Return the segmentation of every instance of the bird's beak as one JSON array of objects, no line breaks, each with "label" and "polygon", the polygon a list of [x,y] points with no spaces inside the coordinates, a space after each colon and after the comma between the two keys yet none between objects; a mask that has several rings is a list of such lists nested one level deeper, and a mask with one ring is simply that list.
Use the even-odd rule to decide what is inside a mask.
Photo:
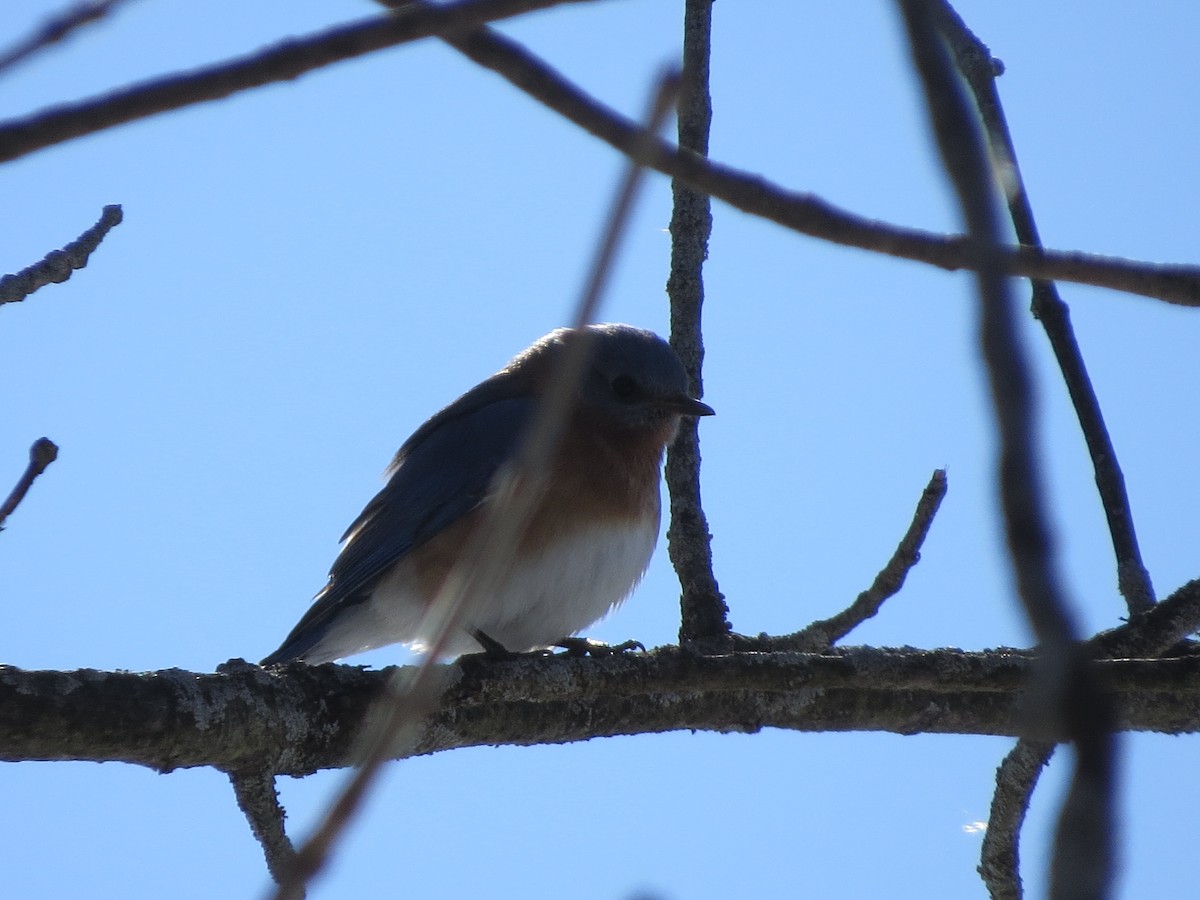
[{"label": "bird's beak", "polygon": [[662,406],[681,415],[699,417],[715,415],[715,411],[708,405],[699,400],[687,396],[682,394],[681,396],[668,398],[662,401]]}]

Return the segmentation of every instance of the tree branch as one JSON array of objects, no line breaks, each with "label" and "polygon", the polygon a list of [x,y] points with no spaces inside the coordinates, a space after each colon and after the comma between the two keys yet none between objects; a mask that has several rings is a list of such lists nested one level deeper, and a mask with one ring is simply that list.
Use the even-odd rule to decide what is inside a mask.
[{"label": "tree branch", "polygon": [[85,267],[90,257],[111,229],[123,221],[123,214],[121,205],[107,205],[103,209],[100,219],[77,238],[61,249],[50,252],[41,261],[18,272],[0,277],[0,305],[11,302],[18,302],[47,284],[64,282],[69,279],[75,270]]},{"label": "tree branch", "polygon": [[[667,647],[642,656],[599,658],[528,658],[498,662],[469,657],[444,669],[451,684],[409,746],[392,754],[396,759],[470,746],[566,743],[602,736],[688,730],[751,733],[767,726],[799,731],[884,731],[894,733],[1023,735],[1030,725],[1022,701],[1035,662],[1027,651],[894,650],[854,647],[823,655],[793,653],[702,656]],[[214,675],[168,670],[148,673],[29,671],[0,666],[0,761],[65,760],[122,761],[163,771],[208,765],[227,771],[264,771],[300,776],[320,769],[350,766],[359,758],[358,741],[373,704],[397,669],[370,672],[348,666],[293,666],[269,671],[243,664]],[[1098,666],[1121,728],[1175,734],[1200,732],[1200,657],[1099,662]]]},{"label": "tree branch", "polygon": [[993,900],[1021,900],[1023,893],[1019,862],[1019,839],[1032,794],[1042,771],[1054,752],[1054,744],[1021,738],[1003,761],[997,771],[996,786],[990,809],[987,827],[981,849],[981,862],[978,871]]},{"label": "tree branch", "polygon": [[[1123,474],[1070,321],[1069,310],[1053,282],[1035,279],[1032,284],[1032,311],[1042,323],[1067,386],[1092,462],[1098,491],[1106,515],[1117,564],[1118,587],[1131,615],[1146,611],[1155,601],[1154,588],[1142,559]],[[1041,241],[1004,112],[994,80],[1001,66],[945,0],[937,0],[938,24],[955,57],[956,64],[971,89],[986,132],[992,158],[998,160],[1006,186],[1008,209],[1020,244],[1041,248]]]},{"label": "tree branch", "polygon": [[876,614],[885,601],[900,591],[910,570],[920,561],[920,549],[948,488],[945,469],[935,470],[919,501],[909,528],[902,538],[892,556],[867,590],[860,593],[851,605],[830,618],[815,621],[796,633],[780,638],[768,638],[770,646],[760,648],[775,650],[791,649],[806,652],[821,652],[843,638],[859,625]]},{"label": "tree branch", "polygon": [[1035,691],[1048,735],[1066,734],[1075,744],[1076,754],[1071,786],[1059,816],[1052,867],[1051,896],[1057,900],[1094,900],[1108,895],[1113,869],[1113,790],[1115,751],[1110,704],[1100,690],[1088,660],[1077,641],[1075,625],[1065,605],[1054,564],[1033,437],[1033,398],[1029,367],[1019,338],[1002,262],[1000,218],[993,192],[993,175],[987,151],[939,31],[935,7],[931,0],[899,0],[916,67],[926,95],[932,125],[944,165],[958,195],[977,260],[981,346],[991,388],[1001,448],[998,476],[1008,545],[1019,596],[1046,656]]},{"label": "tree branch", "polygon": [[[998,768],[996,790],[992,803],[978,870],[993,900],[1022,900],[1023,888],[1019,870],[1019,837],[1032,794],[1041,772],[1053,753],[1055,745],[1021,738]],[[1089,649],[1099,658],[1156,658],[1174,648],[1188,635],[1200,628],[1200,581],[1192,581],[1183,586],[1166,599],[1124,625],[1093,637],[1088,643]]]},{"label": "tree branch", "polygon": [[[667,534],[669,555],[681,582],[681,622],[678,640],[684,644],[694,642],[712,649],[728,649],[726,638],[729,632],[728,609],[713,572],[711,538],[701,500],[699,435],[695,419],[683,420],[677,438],[668,450],[665,475],[670,497],[670,524]],[[695,397],[703,396],[702,366],[704,354],[701,314],[704,297],[703,266],[707,256],[712,221],[709,197],[679,179],[672,179],[671,254],[667,291],[670,301],[670,342],[688,369]],[[679,148],[702,158],[707,156],[711,118],[709,79],[712,0],[686,0],[683,27],[683,68],[678,120]]]},{"label": "tree branch", "polygon": [[378,50],[492,20],[507,18],[544,8],[591,0],[461,0],[436,6],[411,5],[390,14],[343,25],[300,38],[289,39],[265,50],[217,64],[145,81],[102,96],[58,106],[0,124],[0,162],[11,160],[59,143],[142,118],[202,102],[221,99],[244,90],[293,79],[314,70]]},{"label": "tree branch", "polygon": [[28,465],[13,489],[0,507],[0,530],[2,530],[7,517],[18,507],[34,481],[57,458],[58,447],[46,437],[37,439],[30,448]]},{"label": "tree branch", "polygon": [[[738,209],[815,238],[954,270],[972,269],[975,263],[967,239],[893,225],[846,212],[812,194],[791,191],[759,177],[658,142],[648,165]],[[629,153],[637,138],[637,125],[584,92],[522,46],[489,28],[474,28],[442,39],[478,64],[492,70],[535,99],[621,152]],[[1039,247],[1006,248],[1000,261],[1009,275],[1081,283],[1142,295],[1185,306],[1200,306],[1200,266],[1153,264],[1083,253],[1046,250]]]},{"label": "tree branch", "polygon": [[[394,16],[380,17],[285,42],[269,50],[215,66],[150,80],[106,95],[0,123],[0,162],[124,123],[196,103],[220,99],[243,90],[292,79],[323,66],[424,37],[449,34],[472,23],[508,17],[554,5],[588,0],[464,0],[428,9],[413,4]],[[789,191],[762,178],[696,158],[659,141],[647,165],[739,209],[813,237],[952,270],[972,269],[974,263],[965,238],[892,225],[846,212],[813,195]],[[1156,264],[1084,253],[1019,247],[1005,249],[1001,262],[1009,275],[1094,285],[1187,306],[1200,306],[1200,266]],[[626,154],[636,141],[636,125],[593,100],[516,44],[488,31],[460,31],[468,40],[453,45]]]},{"label": "tree branch", "polygon": [[1185,584],[1149,610],[1121,626],[1097,635],[1088,642],[1094,656],[1101,658],[1153,658],[1166,654],[1187,637],[1200,630],[1200,580],[1194,580]]},{"label": "tree branch", "polygon": [[295,860],[295,850],[285,831],[284,823],[285,813],[279,802],[274,775],[269,772],[230,772],[229,776],[239,808],[246,817],[252,832],[262,847],[269,872],[274,881],[279,883]]},{"label": "tree branch", "polygon": [[82,0],[66,10],[46,19],[40,28],[5,52],[0,53],[0,72],[34,55],[47,47],[65,39],[85,25],[103,18],[117,5],[125,0]]}]

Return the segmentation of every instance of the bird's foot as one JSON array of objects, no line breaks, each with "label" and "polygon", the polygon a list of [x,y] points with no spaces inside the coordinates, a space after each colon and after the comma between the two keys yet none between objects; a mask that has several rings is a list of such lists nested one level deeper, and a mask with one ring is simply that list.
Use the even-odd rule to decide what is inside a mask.
[{"label": "bird's foot", "polygon": [[484,656],[491,660],[511,660],[517,658],[520,654],[510,651],[502,644],[479,629],[471,629],[471,636],[480,644]]},{"label": "bird's foot", "polygon": [[592,639],[580,637],[566,637],[554,642],[553,646],[563,649],[568,656],[590,656],[595,657],[619,655],[628,652],[634,651],[645,652],[645,647],[641,642],[634,640],[629,640],[619,644],[612,645]]}]

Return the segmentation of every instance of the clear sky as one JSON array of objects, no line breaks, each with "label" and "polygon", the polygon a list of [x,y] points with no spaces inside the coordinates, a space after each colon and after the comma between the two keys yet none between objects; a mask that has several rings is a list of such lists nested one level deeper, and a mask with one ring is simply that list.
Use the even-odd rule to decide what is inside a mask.
[{"label": "clear sky", "polygon": [[[17,271],[90,226],[106,203],[123,203],[126,217],[83,272],[0,312],[0,355],[8,384],[0,424],[0,493],[17,479],[33,439],[49,435],[62,452],[0,536],[1,661],[27,668],[212,669],[231,657],[259,658],[277,646],[323,582],[340,534],[374,492],[391,453],[429,415],[569,316],[622,161],[615,152],[436,42],[424,42],[40,152],[0,168],[0,271]],[[976,648],[1029,643],[999,549],[990,430],[968,277],[805,239],[717,204],[707,280],[705,396],[719,414],[703,422],[704,488],[718,577],[738,631],[785,633],[846,606],[889,557],[933,468],[947,466],[951,489],[909,583],[850,643]],[[578,898],[780,896],[985,897],[975,869],[996,766],[1012,742],[995,738],[766,732],[756,735],[675,734],[448,753],[394,765],[313,898],[565,895]],[[1200,64],[1194,3],[962,2],[957,8],[1008,67],[1000,86],[1042,233],[1049,246],[1195,263]],[[715,4],[713,157],[869,216],[934,230],[957,230],[957,217],[935,157],[891,2],[721,2]],[[195,898],[261,896],[268,882],[261,856],[221,774],[76,763],[0,766],[0,863],[8,897]],[[1126,475],[1146,560],[1161,596],[1198,574],[1200,312],[1073,285],[1063,288]],[[12,116],[373,13],[366,2],[141,2],[0,79],[0,116]],[[1182,896],[1194,889],[1193,841],[1200,826],[1196,739],[1138,736],[1123,740],[1120,899]],[[503,27],[614,108],[637,114],[654,71],[677,57],[682,3],[622,0],[535,14]],[[1088,459],[1040,328],[1027,316],[1023,335],[1037,366],[1044,456],[1062,568],[1078,617],[1092,630],[1118,625],[1124,610]],[[601,317],[665,331],[669,184],[651,175]],[[678,587],[662,552],[639,591],[590,636],[658,645],[676,640]],[[1022,846],[1029,897],[1044,897],[1047,838],[1062,786],[1065,753],[1040,786]],[[292,831],[303,835],[345,777],[331,773],[281,785]],[[6,0],[5,42],[24,34],[60,3]],[[361,658],[377,666],[409,659],[395,647]]]}]

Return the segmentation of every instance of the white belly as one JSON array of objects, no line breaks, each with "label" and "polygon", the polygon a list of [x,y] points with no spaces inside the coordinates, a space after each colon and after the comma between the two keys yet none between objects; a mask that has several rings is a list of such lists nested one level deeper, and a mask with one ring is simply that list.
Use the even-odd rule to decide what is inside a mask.
[{"label": "white belly", "polygon": [[[508,577],[493,596],[483,598],[474,613],[470,627],[479,629],[511,651],[519,652],[538,648],[587,628],[624,600],[643,577],[657,540],[657,522],[640,527],[609,528],[577,534],[558,542],[555,554],[527,559],[512,567]],[[453,653],[469,652],[479,648],[469,642]],[[431,636],[421,635],[417,643],[428,641]]]},{"label": "white belly", "polygon": [[[446,657],[481,651],[482,647],[469,634],[478,629],[510,651],[521,652],[545,646],[588,627],[624,600],[643,577],[657,540],[658,522],[653,520],[640,526],[610,526],[576,533],[558,540],[555,553],[523,558],[511,568],[495,591],[479,600],[446,644]],[[437,636],[432,633],[441,616],[424,616],[431,598],[414,594],[411,574],[403,563],[379,582],[369,601],[343,614],[310,656],[310,662],[329,660],[393,643],[403,643],[423,652]]]}]

